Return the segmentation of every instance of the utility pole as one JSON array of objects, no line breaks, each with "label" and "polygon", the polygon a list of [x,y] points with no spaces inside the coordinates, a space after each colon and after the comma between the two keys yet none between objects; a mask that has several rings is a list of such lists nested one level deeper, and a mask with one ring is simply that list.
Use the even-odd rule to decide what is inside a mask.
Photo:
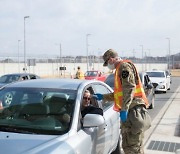
[{"label": "utility pole", "polygon": [[88,37],[92,34],[86,34],[86,42],[87,54],[87,72],[89,69],[89,57],[88,59],[89,53],[88,48],[89,46],[88,41]]},{"label": "utility pole", "polygon": [[21,40],[18,40],[18,71],[20,74],[20,66],[19,53],[19,44]]},{"label": "utility pole", "polygon": [[29,16],[24,16],[24,69],[23,69],[25,73],[27,69],[26,62],[26,38],[25,35],[26,37],[25,26],[25,21],[28,17],[29,19]]},{"label": "utility pole", "polygon": [[139,45],[142,47],[142,73],[144,71],[143,64],[143,51],[144,53],[143,49],[143,45]]},{"label": "utility pole", "polygon": [[168,41],[168,52],[169,50],[168,57],[168,68],[170,71],[170,58],[171,54],[170,49],[170,38],[166,38]]}]

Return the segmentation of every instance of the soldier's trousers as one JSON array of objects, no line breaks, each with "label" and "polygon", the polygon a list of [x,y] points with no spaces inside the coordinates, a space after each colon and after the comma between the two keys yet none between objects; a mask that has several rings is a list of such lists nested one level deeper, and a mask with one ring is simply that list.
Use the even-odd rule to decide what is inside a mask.
[{"label": "soldier's trousers", "polygon": [[125,153],[126,154],[144,154],[143,145],[144,131],[150,127],[150,122],[149,115],[147,111],[144,107],[145,106],[139,105],[141,106],[137,106],[129,110],[128,117],[126,122],[121,122],[121,126],[122,142],[122,147]]},{"label": "soldier's trousers", "polygon": [[143,141],[144,133],[142,132],[137,134],[133,134],[130,132],[128,133],[122,133],[122,147],[124,151],[125,154],[144,154],[143,145]]}]

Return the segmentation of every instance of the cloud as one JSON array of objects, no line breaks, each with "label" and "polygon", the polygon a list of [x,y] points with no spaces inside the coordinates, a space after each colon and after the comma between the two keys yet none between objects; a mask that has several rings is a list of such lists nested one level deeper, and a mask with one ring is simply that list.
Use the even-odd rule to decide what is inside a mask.
[{"label": "cloud", "polygon": [[152,55],[163,55],[167,48],[167,42],[166,37],[170,37],[172,41],[172,49],[174,52],[178,52],[180,47],[179,46],[180,37],[179,33],[180,19],[180,1],[178,0],[131,0],[98,0],[94,1],[88,0],[52,0],[54,1],[46,0],[36,0],[32,1],[16,0],[0,0],[0,7],[1,12],[0,17],[0,56],[2,52],[13,53],[17,50],[17,40],[21,39],[21,47],[23,50],[24,28],[24,16],[30,16],[30,18],[26,19],[26,29],[27,55],[31,53],[38,54],[58,54],[59,50],[58,49],[57,43],[62,43],[63,55],[86,55],[86,33],[92,34],[89,38],[89,51],[98,55],[99,50],[103,51],[109,48],[114,48],[120,52],[125,51],[129,56],[134,48],[140,58],[139,50],[141,50],[140,44],[144,44],[145,51],[151,49]]}]

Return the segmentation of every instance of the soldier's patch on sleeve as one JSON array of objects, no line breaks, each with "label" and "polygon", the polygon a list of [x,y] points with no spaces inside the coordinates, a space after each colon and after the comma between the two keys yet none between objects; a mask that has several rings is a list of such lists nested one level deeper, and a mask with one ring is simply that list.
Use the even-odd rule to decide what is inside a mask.
[{"label": "soldier's patch on sleeve", "polygon": [[128,77],[129,76],[129,72],[127,71],[122,71],[122,78],[124,79]]}]

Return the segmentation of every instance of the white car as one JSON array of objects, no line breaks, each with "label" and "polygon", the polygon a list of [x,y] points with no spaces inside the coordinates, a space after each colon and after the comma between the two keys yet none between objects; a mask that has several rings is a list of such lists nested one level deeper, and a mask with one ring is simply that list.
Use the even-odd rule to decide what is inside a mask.
[{"label": "white car", "polygon": [[155,91],[157,91],[165,93],[168,91],[166,90],[170,90],[171,81],[170,80],[170,76],[168,75],[166,75],[166,71],[158,70],[154,70],[152,71],[148,71],[146,72],[149,76],[152,82],[155,89]]},{"label": "white car", "polygon": [[[81,110],[81,105],[83,97],[83,92],[88,89],[92,94],[97,93],[110,93],[113,91],[109,86],[102,82],[93,80],[58,79],[39,79],[35,80],[28,80],[21,82],[15,82],[7,85],[0,89],[0,102],[4,105],[0,110],[0,145],[1,153],[6,154],[109,154],[112,152],[115,154],[119,154],[121,149],[120,148],[120,122],[119,113],[113,110],[113,106],[114,102],[106,101],[98,101],[92,98],[91,102],[98,110],[92,112],[88,112],[82,119]],[[99,115],[99,110],[104,113]]]}]

